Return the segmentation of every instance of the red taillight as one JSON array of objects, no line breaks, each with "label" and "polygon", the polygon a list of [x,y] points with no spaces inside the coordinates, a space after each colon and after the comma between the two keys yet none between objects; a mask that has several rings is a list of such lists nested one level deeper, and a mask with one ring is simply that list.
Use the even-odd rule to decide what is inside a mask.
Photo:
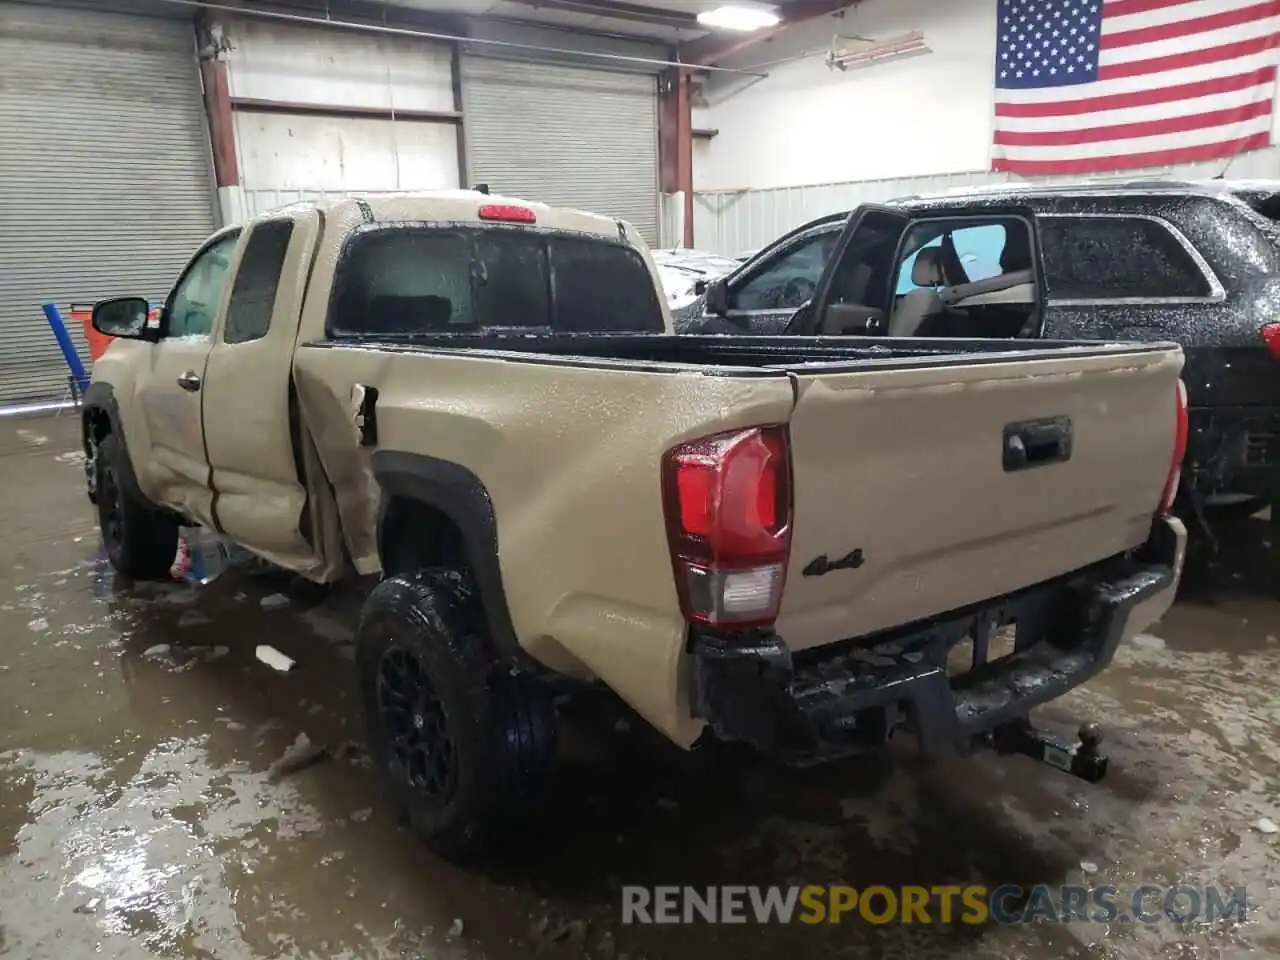
[{"label": "red taillight", "polygon": [[791,529],[790,459],[787,435],[784,427],[762,427],[721,434],[684,443],[670,450],[663,459],[663,488],[669,540],[682,612],[688,621],[710,625],[744,627],[771,624],[777,617],[790,547]]},{"label": "red taillight", "polygon": [[1280,359],[1280,323],[1272,323],[1264,325],[1261,329],[1262,337],[1273,357]]},{"label": "red taillight", "polygon": [[1161,514],[1171,511],[1178,489],[1182,464],[1186,451],[1189,429],[1187,399],[1185,387],[1182,381],[1178,379],[1176,387],[1176,414],[1175,441],[1172,461],[1160,507]]},{"label": "red taillight", "polygon": [[533,210],[515,205],[493,204],[480,206],[477,216],[482,220],[526,223],[536,223],[536,215]]}]

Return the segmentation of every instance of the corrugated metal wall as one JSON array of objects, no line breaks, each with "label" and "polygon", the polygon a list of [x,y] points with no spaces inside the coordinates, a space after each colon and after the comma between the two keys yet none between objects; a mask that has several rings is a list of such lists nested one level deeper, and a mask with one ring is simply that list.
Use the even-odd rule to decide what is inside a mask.
[{"label": "corrugated metal wall", "polygon": [[[794,227],[825,214],[851,209],[861,203],[882,201],[914,194],[927,194],[988,184],[1029,181],[1005,174],[977,172],[921,177],[862,181],[776,189],[695,193],[694,216],[695,247],[728,256],[760,248]],[[1275,147],[1239,156],[1230,165],[1217,161],[1117,175],[1121,179],[1160,177],[1203,179],[1214,178],[1224,171],[1230,179],[1280,178],[1280,148]]]},{"label": "corrugated metal wall", "polygon": [[[69,372],[40,308],[49,301],[61,307],[115,295],[136,295],[162,301],[193,249],[214,229],[214,193],[192,28],[189,22],[0,2],[0,402],[62,397],[66,392]],[[71,329],[87,365],[88,353],[80,328]]]},{"label": "corrugated metal wall", "polygon": [[487,183],[496,192],[562,206],[574,207],[630,221],[651,246],[659,242],[657,91],[654,76],[502,59],[468,54],[462,60],[464,126],[469,183]]}]

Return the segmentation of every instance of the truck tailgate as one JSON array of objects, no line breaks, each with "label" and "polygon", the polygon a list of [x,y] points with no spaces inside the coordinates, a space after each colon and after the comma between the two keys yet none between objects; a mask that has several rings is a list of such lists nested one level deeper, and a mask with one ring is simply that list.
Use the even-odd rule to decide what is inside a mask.
[{"label": "truck tailgate", "polygon": [[[1121,348],[1101,345],[1060,352],[968,358],[961,364],[842,371],[789,366],[797,397],[790,425],[794,478],[794,530],[778,630],[793,650],[856,637],[990,599],[1071,571],[1144,543],[1164,489],[1174,451],[1178,378],[1184,359],[1177,346]],[[1069,450],[1057,441],[1069,433]]]}]

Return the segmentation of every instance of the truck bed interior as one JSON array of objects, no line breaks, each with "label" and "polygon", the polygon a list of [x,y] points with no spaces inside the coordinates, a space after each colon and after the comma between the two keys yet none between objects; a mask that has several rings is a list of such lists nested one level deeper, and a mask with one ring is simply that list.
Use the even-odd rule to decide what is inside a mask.
[{"label": "truck bed interior", "polygon": [[1016,353],[1019,360],[1061,355],[1063,351],[1094,355],[1116,352],[1147,352],[1167,349],[1169,345],[1040,340],[950,338],[782,337],[740,337],[651,334],[576,334],[534,333],[524,330],[516,334],[485,333],[338,339],[312,344],[316,346],[355,346],[414,351],[464,350],[475,353],[508,353],[544,355],[548,362],[595,361],[754,369],[770,372],[800,366],[817,371],[830,364],[846,370],[851,361],[861,361],[870,366],[885,366],[996,362],[1007,361]]}]

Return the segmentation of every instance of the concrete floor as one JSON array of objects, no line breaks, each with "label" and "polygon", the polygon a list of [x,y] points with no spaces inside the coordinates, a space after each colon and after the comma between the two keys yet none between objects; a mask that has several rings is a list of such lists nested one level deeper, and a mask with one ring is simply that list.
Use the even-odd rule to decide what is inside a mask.
[{"label": "concrete floor", "polygon": [[[1277,836],[1254,826],[1264,816],[1280,821],[1280,696],[1280,612],[1262,544],[1268,525],[1256,520],[1236,532],[1233,562],[1254,573],[1230,577],[1213,604],[1182,602],[1151,635],[1127,646],[1111,671],[1044,714],[1065,727],[1091,717],[1106,724],[1112,775],[1096,788],[1026,760],[989,757],[901,767],[885,785],[847,765],[801,774],[760,774],[732,787],[680,776],[672,766],[619,757],[611,768],[571,768],[539,856],[521,854],[501,869],[470,873],[441,863],[393,826],[374,794],[351,674],[350,630],[358,597],[294,594],[284,610],[259,605],[281,585],[232,572],[202,589],[178,584],[119,590],[100,556],[96,526],[83,490],[73,417],[0,422],[0,526],[11,557],[0,576],[0,954],[23,958],[137,957],[230,958],[545,957],[750,959],[799,956],[1070,958],[1280,956]],[[1130,888],[1142,882],[1246,885],[1251,901],[1247,924],[963,927],[885,925],[636,927],[619,924],[619,884],[1057,883],[1081,880]],[[279,762],[301,733],[328,752],[318,763],[282,776]],[[294,673],[277,675],[253,658],[260,642],[271,642],[299,660]]]}]

